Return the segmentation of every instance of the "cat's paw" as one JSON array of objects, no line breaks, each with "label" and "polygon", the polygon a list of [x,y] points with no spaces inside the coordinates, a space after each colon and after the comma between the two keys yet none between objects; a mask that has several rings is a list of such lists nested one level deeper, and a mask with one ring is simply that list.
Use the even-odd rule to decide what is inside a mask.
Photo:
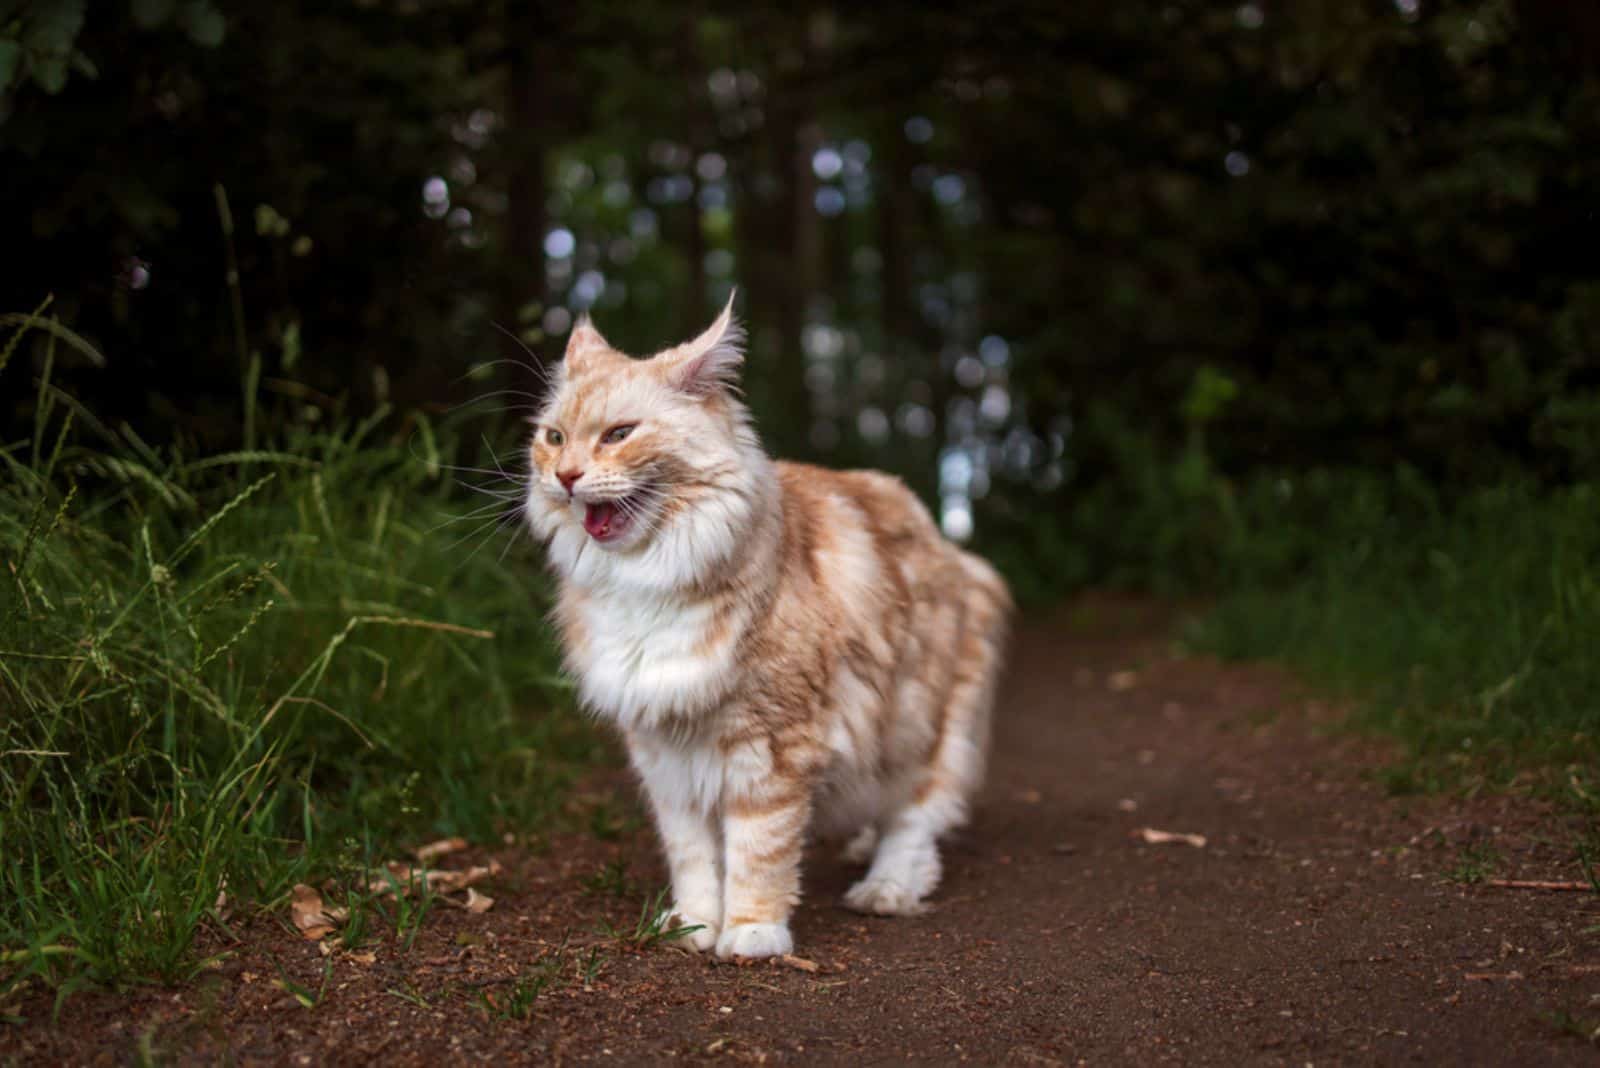
[{"label": "cat's paw", "polygon": [[884,915],[915,915],[926,911],[921,895],[893,880],[880,877],[870,877],[859,881],[845,893],[844,902],[847,907],[861,913]]},{"label": "cat's paw", "polygon": [[786,924],[742,924],[726,929],[716,941],[716,955],[723,960],[737,957],[750,958],[764,958],[792,953],[794,940]]},{"label": "cat's paw", "polygon": [[719,932],[718,925],[711,921],[702,919],[687,911],[675,908],[668,923],[668,931],[676,931],[683,928],[699,928],[672,937],[673,944],[685,946],[699,952],[705,952],[717,945]]}]

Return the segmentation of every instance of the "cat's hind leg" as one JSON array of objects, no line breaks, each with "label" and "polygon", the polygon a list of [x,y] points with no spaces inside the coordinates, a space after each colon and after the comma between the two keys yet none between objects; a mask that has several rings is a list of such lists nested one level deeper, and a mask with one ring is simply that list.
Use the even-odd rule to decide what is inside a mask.
[{"label": "cat's hind leg", "polygon": [[980,787],[986,762],[992,710],[1004,646],[1010,599],[1001,578],[985,563],[963,553],[962,562],[970,583],[964,595],[962,624],[954,652],[957,663],[943,701],[942,728],[930,758],[915,779],[909,798],[882,821],[872,863],[865,877],[848,890],[843,902],[858,912],[882,914],[913,914],[922,911],[924,899],[935,889],[943,873],[938,848],[939,836],[966,821],[970,799]]}]

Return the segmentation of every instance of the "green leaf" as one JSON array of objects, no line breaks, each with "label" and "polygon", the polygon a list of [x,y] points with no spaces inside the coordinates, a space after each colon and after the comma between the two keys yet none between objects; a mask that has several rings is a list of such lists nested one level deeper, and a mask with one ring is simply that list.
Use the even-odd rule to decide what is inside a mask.
[{"label": "green leaf", "polygon": [[132,0],[131,7],[133,18],[137,25],[145,29],[156,28],[171,19],[176,9],[176,0]]},{"label": "green leaf", "polygon": [[9,87],[16,79],[22,55],[22,47],[19,42],[12,40],[0,40],[0,90]]},{"label": "green leaf", "polygon": [[46,93],[54,95],[60,92],[66,85],[68,74],[68,58],[64,55],[48,54],[36,55],[32,59],[32,78]]},{"label": "green leaf", "polygon": [[192,41],[202,47],[213,48],[221,44],[225,36],[226,22],[221,13],[204,0],[192,0],[184,8],[180,18],[180,23]]}]

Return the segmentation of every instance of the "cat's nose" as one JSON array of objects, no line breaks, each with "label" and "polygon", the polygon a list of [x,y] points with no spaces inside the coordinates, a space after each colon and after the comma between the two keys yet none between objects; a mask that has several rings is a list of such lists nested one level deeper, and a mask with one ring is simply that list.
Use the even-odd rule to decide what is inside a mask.
[{"label": "cat's nose", "polygon": [[570,470],[566,471],[558,471],[557,476],[558,480],[566,491],[571,494],[573,485],[582,477],[583,473],[581,470]]}]

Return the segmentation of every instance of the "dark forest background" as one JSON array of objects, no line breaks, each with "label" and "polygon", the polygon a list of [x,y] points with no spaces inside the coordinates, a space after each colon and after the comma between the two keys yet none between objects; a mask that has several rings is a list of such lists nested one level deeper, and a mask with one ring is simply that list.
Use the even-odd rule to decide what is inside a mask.
[{"label": "dark forest background", "polygon": [[[1037,3],[1020,0],[959,5],[532,4],[413,0],[248,4],[136,0],[130,3],[0,3],[0,305],[24,313],[52,294],[51,311],[105,354],[104,367],[65,354],[53,373],[107,422],[200,451],[241,441],[245,379],[277,401],[276,418],[304,421],[392,406],[440,410],[501,389],[536,389],[527,361],[555,358],[575,313],[589,308],[615,342],[642,354],[696,331],[736,284],[753,339],[748,388],[769,444],[781,454],[899,469],[937,506],[948,530],[976,535],[1054,588],[1108,575],[1203,571],[1252,493],[1270,510],[1349,472],[1444,492],[1513,480],[1560,486],[1592,472],[1600,445],[1600,276],[1593,245],[1600,169],[1600,9],[1558,0]],[[15,375],[4,385],[5,428],[14,432],[33,412],[34,386]]]}]

